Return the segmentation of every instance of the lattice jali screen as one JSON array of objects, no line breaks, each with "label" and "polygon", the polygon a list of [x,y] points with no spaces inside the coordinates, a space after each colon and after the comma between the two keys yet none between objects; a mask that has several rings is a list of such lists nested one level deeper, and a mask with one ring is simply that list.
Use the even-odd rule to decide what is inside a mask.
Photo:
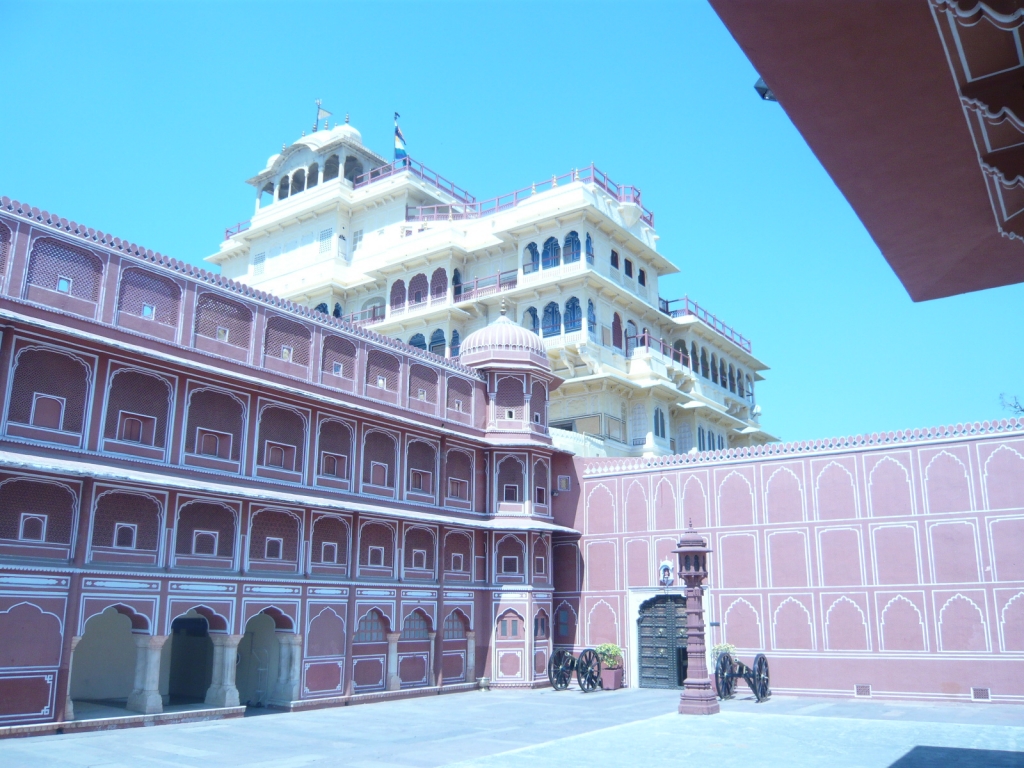
[{"label": "lattice jali screen", "polygon": [[538,539],[534,545],[534,559],[543,559],[546,563],[548,549],[544,539]]},{"label": "lattice jali screen", "polygon": [[249,557],[255,559],[264,559],[266,555],[266,541],[268,537],[279,538],[283,540],[281,559],[290,562],[296,562],[298,558],[299,522],[294,516],[285,512],[272,510],[258,511],[253,517],[251,524]]},{"label": "lattice jali screen", "polygon": [[0,223],[0,275],[5,274],[12,238],[10,229]]},{"label": "lattice jali screen", "polygon": [[83,362],[76,358],[49,349],[31,348],[23,351],[17,356],[8,415],[9,421],[25,424],[31,423],[35,392],[64,400],[63,416],[61,430],[71,432],[81,432],[83,428],[90,377],[90,371]]},{"label": "lattice jali screen", "polygon": [[454,533],[447,536],[445,540],[444,549],[445,568],[450,571],[455,569],[453,565],[453,556],[457,554],[461,555],[462,565],[461,571],[470,572],[473,564],[472,551],[472,543],[469,536],[461,533]]},{"label": "lattice jali screen", "polygon": [[510,536],[506,536],[497,544],[496,553],[497,560],[500,571],[503,557],[516,557],[521,562],[525,552],[525,548],[521,540],[516,537]]},{"label": "lattice jali screen", "polygon": [[240,348],[249,349],[251,338],[253,317],[251,311],[243,305],[222,298],[211,293],[203,293],[198,298],[196,312],[195,333],[200,336],[219,340]]},{"label": "lattice jali screen", "polygon": [[164,447],[172,387],[164,379],[138,371],[128,370],[118,370],[113,376],[109,385],[107,399],[107,412],[104,430],[105,439],[118,439],[119,415],[121,411],[153,417],[155,421],[154,440],[153,444],[158,447]]},{"label": "lattice jali screen", "polygon": [[265,353],[267,357],[283,359],[283,347],[288,347],[292,350],[291,361],[302,366],[308,366],[310,359],[311,335],[309,330],[301,324],[279,317],[271,317],[267,323],[265,343]]},{"label": "lattice jali screen", "polygon": [[360,550],[359,563],[364,566],[370,564],[369,556],[371,547],[380,547],[384,549],[383,562],[383,567],[392,567],[394,562],[394,530],[387,525],[376,523],[371,523],[362,527],[360,534]]},{"label": "lattice jali screen", "polygon": [[507,457],[498,464],[497,479],[498,484],[497,488],[499,501],[505,500],[505,487],[508,485],[513,485],[517,487],[517,500],[522,502],[524,481],[522,464],[516,459],[512,457]]},{"label": "lattice jali screen", "polygon": [[352,432],[346,424],[335,421],[325,421],[320,425],[319,442],[320,451],[344,456],[351,458]]},{"label": "lattice jali screen", "polygon": [[87,301],[98,302],[103,272],[103,265],[99,258],[85,250],[48,238],[39,238],[33,245],[30,257],[27,280],[29,284],[56,291],[61,278],[70,280],[68,294]]},{"label": "lattice jali screen", "polygon": [[436,451],[433,446],[420,440],[412,441],[408,446],[408,455],[407,459],[408,469],[425,471],[429,472],[433,475],[436,470]]},{"label": "lattice jali screen", "polygon": [[376,349],[371,349],[367,355],[367,376],[366,381],[368,386],[378,387],[382,381],[388,391],[397,391],[398,387],[400,367],[400,361],[395,357]]},{"label": "lattice jali screen", "polygon": [[117,491],[103,494],[97,502],[93,526],[93,546],[114,547],[115,528],[117,523],[136,525],[134,546],[135,550],[156,551],[158,542],[161,517],[161,507],[153,498],[134,493]]},{"label": "lattice jali screen", "polygon": [[419,399],[432,404],[437,402],[438,378],[438,372],[422,365],[412,364],[410,368],[409,399],[414,400]]},{"label": "lattice jali screen", "polygon": [[22,513],[46,516],[45,542],[57,544],[70,544],[71,534],[77,498],[71,490],[64,486],[52,483],[23,479],[16,479],[0,485],[0,539],[18,539],[20,534],[21,518]]},{"label": "lattice jali screen", "polygon": [[260,412],[258,431],[257,464],[266,464],[266,444],[268,440],[272,442],[295,447],[295,460],[292,468],[296,471],[301,470],[305,440],[305,423],[301,416],[295,412],[288,409],[276,407],[267,407]]},{"label": "lattice jali screen", "polygon": [[323,516],[316,519],[313,525],[311,558],[313,563],[323,563],[323,543],[332,543],[336,545],[336,563],[331,564],[347,565],[348,541],[348,526],[344,521],[337,518]]},{"label": "lattice jali screen", "polygon": [[539,424],[545,424],[545,410],[547,395],[547,390],[543,383],[535,382],[532,387],[531,398],[531,419],[536,421],[534,415],[539,415]]},{"label": "lattice jali screen", "polygon": [[409,287],[409,302],[412,303],[425,301],[428,297],[429,284],[425,274],[420,273],[416,275],[410,280]]},{"label": "lattice jali screen", "polygon": [[427,618],[421,611],[415,610],[404,619],[400,640],[425,640],[429,639],[429,624]]},{"label": "lattice jali screen", "polygon": [[232,557],[236,526],[234,513],[228,508],[217,504],[205,502],[193,502],[179,509],[176,536],[176,553],[185,555],[192,554],[193,534],[195,530],[218,532],[218,537],[216,555],[222,557]]},{"label": "lattice jali screen", "polygon": [[241,403],[226,393],[214,390],[199,390],[193,392],[189,400],[186,428],[186,452],[195,454],[199,451],[196,442],[197,430],[201,428],[231,434],[231,447],[230,458],[235,461],[239,461],[245,418],[245,411]]},{"label": "lattice jali screen", "polygon": [[371,483],[373,462],[384,464],[387,468],[387,477],[388,487],[394,487],[394,476],[397,454],[397,443],[391,435],[377,431],[371,431],[365,436],[363,452],[363,483]]},{"label": "lattice jali screen", "polygon": [[498,382],[495,403],[498,410],[497,418],[505,418],[507,410],[513,410],[515,419],[523,419],[524,395],[523,382],[517,378],[505,377]]},{"label": "lattice jali screen", "polygon": [[404,306],[406,299],[405,283],[401,279],[392,284],[390,295],[390,303],[393,308],[399,308]]},{"label": "lattice jali screen", "polygon": [[444,268],[438,268],[432,274],[430,284],[430,294],[432,298],[444,297],[447,292],[448,282],[447,274]]},{"label": "lattice jali screen", "polygon": [[447,453],[446,460],[446,469],[447,477],[466,481],[470,482],[472,478],[472,464],[470,456],[465,452],[457,450],[451,450]]},{"label": "lattice jali screen", "polygon": [[549,486],[548,473],[548,466],[546,462],[542,460],[537,460],[533,466],[533,482],[534,486],[543,488],[547,490]]},{"label": "lattice jali screen", "polygon": [[472,406],[473,388],[472,384],[464,379],[453,377],[449,377],[447,381],[447,408],[465,413],[472,413]]},{"label": "lattice jali screen", "polygon": [[[420,567],[433,570],[435,559],[435,548],[434,537],[428,530],[421,528],[411,528],[406,531],[403,556],[405,568]],[[421,550],[425,552],[425,561],[421,564],[414,561],[414,550]]]},{"label": "lattice jali screen", "polygon": [[122,272],[118,302],[118,311],[141,317],[146,316],[143,309],[148,306],[153,308],[152,319],[161,324],[177,327],[179,321],[181,302],[181,289],[174,281],[141,269],[128,268]]},{"label": "lattice jali screen", "polygon": [[[322,370],[327,373],[339,375],[347,379],[355,379],[356,348],[353,343],[340,337],[332,336],[326,336],[323,345]],[[371,383],[375,384],[376,379]]]}]

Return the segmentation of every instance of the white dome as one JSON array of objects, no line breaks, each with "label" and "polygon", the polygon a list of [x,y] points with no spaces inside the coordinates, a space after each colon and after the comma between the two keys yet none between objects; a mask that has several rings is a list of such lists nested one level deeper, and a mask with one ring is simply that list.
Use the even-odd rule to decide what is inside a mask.
[{"label": "white dome", "polygon": [[316,150],[326,145],[342,139],[346,139],[362,147],[362,140],[361,133],[348,123],[343,123],[329,130],[321,130],[302,137],[293,143],[304,145]]},{"label": "white dome", "polygon": [[519,367],[523,365],[535,366],[550,371],[550,365],[544,343],[540,336],[517,324],[502,314],[497,320],[467,336],[460,345],[460,359],[463,363],[472,367]]}]

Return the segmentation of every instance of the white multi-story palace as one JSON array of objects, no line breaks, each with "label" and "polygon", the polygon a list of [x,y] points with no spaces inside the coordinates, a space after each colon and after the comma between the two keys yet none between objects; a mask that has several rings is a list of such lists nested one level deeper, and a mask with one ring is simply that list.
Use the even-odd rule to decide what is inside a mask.
[{"label": "white multi-story palace", "polygon": [[582,455],[656,455],[761,444],[775,439],[760,428],[754,388],[766,366],[752,354],[750,341],[687,298],[671,301],[659,298],[658,279],[679,269],[658,252],[653,213],[643,205],[639,188],[617,184],[592,165],[483,202],[409,157],[391,163],[363,145],[360,133],[347,122],[303,137],[269,158],[264,169],[248,181],[258,192],[253,218],[228,229],[219,251],[206,260],[219,265],[224,276],[392,336],[441,356],[458,356],[460,339],[494,319],[503,303],[514,320],[542,336],[554,371],[566,381],[552,397],[549,418],[556,444]]}]

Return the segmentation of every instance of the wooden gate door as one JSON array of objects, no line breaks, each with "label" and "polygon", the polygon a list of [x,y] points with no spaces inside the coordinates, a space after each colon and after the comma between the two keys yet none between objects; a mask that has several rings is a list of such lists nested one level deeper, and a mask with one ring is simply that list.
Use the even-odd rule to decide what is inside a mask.
[{"label": "wooden gate door", "polygon": [[681,688],[686,674],[686,624],[685,601],[684,596],[667,594],[654,597],[641,605],[638,623],[639,633],[639,687],[658,688]]}]

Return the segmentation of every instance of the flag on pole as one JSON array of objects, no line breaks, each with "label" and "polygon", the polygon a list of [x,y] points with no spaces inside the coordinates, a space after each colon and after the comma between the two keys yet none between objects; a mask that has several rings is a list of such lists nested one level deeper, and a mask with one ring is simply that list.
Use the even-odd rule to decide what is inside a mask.
[{"label": "flag on pole", "polygon": [[326,118],[332,116],[332,113],[322,108],[318,108],[318,118],[317,116],[318,121]]},{"label": "flag on pole", "polygon": [[394,157],[396,161],[407,158],[406,143],[403,134],[398,124],[399,114],[400,113],[394,112],[395,132],[395,144]]}]

